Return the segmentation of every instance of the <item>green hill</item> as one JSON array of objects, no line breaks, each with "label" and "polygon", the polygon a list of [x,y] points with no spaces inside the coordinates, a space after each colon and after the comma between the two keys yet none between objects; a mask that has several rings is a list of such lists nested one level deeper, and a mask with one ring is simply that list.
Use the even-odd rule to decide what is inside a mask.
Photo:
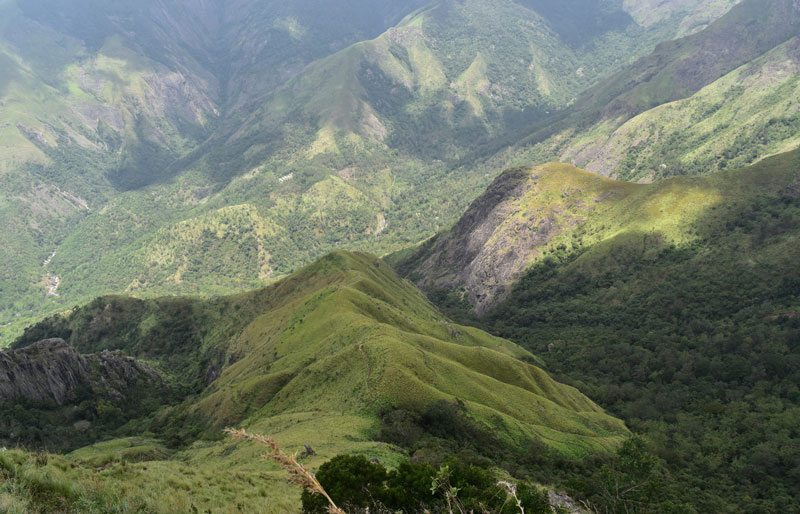
[{"label": "green hill", "polygon": [[[214,2],[186,3],[146,1],[130,7],[116,2],[75,2],[68,9],[53,0],[9,1],[0,4],[0,165],[6,186],[0,194],[0,220],[7,228],[0,241],[0,345],[7,345],[29,322],[103,294],[228,294],[259,287],[338,247],[385,253],[427,236],[457,215],[492,178],[476,166],[453,171],[466,155],[492,147],[489,143],[567,106],[578,94],[660,42],[691,31],[723,13],[733,2],[683,2],[643,14],[643,2],[570,1],[567,17],[553,2],[497,0],[444,1],[429,5],[416,2]],[[234,246],[245,249],[241,258],[231,257]]]},{"label": "green hill", "polygon": [[[256,447],[201,439],[233,425],[272,435],[288,450],[310,444],[318,453],[308,461],[312,467],[340,453],[358,452],[393,463],[403,458],[403,448],[377,441],[386,412],[421,413],[438,402],[461,402],[464,419],[497,438],[510,451],[520,451],[533,440],[570,460],[613,449],[628,433],[623,424],[605,413],[576,389],[556,383],[534,364],[536,357],[510,342],[448,321],[409,283],[398,278],[387,264],[367,254],[340,252],[329,255],[268,288],[242,295],[205,301],[182,299],[137,300],[120,297],[101,298],[89,305],[30,327],[14,346],[18,348],[46,336],[63,337],[82,354],[111,348],[142,360],[164,375],[171,388],[189,395],[183,402],[110,432],[98,435],[152,432],[184,448],[168,460],[161,449],[147,462],[94,475],[104,486],[145,496],[162,511],[186,509],[187,494],[199,509],[240,502],[247,510],[277,512],[295,503],[297,495],[286,491],[270,464],[258,464]],[[142,444],[123,440],[77,451],[66,459],[75,463],[120,448]],[[91,472],[80,467],[69,475],[79,482]],[[259,480],[263,485],[245,493],[251,480]],[[198,467],[187,490],[187,470]],[[46,425],[42,428],[40,445],[48,444]],[[237,479],[230,480],[219,474],[221,468]]]},{"label": "green hill", "polygon": [[798,143],[796,92],[798,73],[798,33],[800,10],[792,1],[762,2],[744,1],[699,33],[659,45],[654,52],[583,95],[565,114],[531,135],[506,155],[513,162],[561,160],[600,174],[626,180],[651,181],[667,176],[696,174],[745,166],[765,157],[796,148]]},{"label": "green hill", "polygon": [[[747,168],[694,177],[673,177],[646,185],[612,181],[566,165],[550,165],[507,172],[494,185],[509,183],[519,186],[495,189],[506,193],[480,198],[454,228],[406,255],[392,256],[399,270],[428,289],[430,297],[450,315],[516,341],[541,356],[549,371],[578,387],[656,443],[658,451],[698,512],[771,512],[792,509],[797,502],[795,487],[798,433],[782,428],[799,413],[797,340],[800,303],[798,276],[800,221],[800,152],[794,151],[763,160]],[[481,304],[486,292],[495,294],[490,303]],[[510,247],[517,254],[513,260],[502,253]],[[542,229],[548,233],[544,240],[534,237]],[[481,318],[471,314],[477,305]]]}]

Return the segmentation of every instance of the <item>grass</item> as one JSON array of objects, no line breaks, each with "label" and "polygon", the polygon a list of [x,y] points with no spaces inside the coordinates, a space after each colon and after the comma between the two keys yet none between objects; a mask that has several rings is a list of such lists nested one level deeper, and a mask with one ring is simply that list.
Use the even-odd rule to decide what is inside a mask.
[{"label": "grass", "polygon": [[296,457],[287,455],[283,451],[271,437],[254,434],[249,434],[243,430],[237,430],[229,429],[225,431],[236,440],[247,440],[259,443],[269,448],[269,452],[264,455],[264,458],[271,459],[280,465],[289,475],[289,480],[294,484],[313,494],[320,494],[326,499],[329,505],[326,510],[332,514],[346,514],[335,503],[327,493],[313,474],[308,471],[297,461]]},{"label": "grass", "polygon": [[[530,146],[518,145],[511,159],[517,162],[556,160],[570,162],[587,170],[622,179],[649,182],[668,176],[706,173],[727,169],[737,169],[769,156],[796,148],[800,142],[797,138],[797,49],[796,10],[787,2],[776,2],[762,15],[760,2],[747,2],[739,4],[705,30],[682,39],[659,46],[653,54],[639,61],[623,72],[592,89],[577,101],[569,114],[532,136]],[[729,47],[726,58],[707,63],[704,47]],[[752,18],[765,26],[747,25]]]},{"label": "grass", "polygon": [[[249,417],[257,417],[313,412],[361,415],[388,405],[419,409],[437,400],[459,398],[471,405],[481,422],[496,417],[517,426],[516,438],[529,437],[553,429],[560,448],[568,449],[573,438],[581,443],[569,450],[577,455],[595,446],[603,448],[613,445],[622,428],[574,390],[564,389],[534,367],[517,360],[529,355],[508,342],[452,325],[438,315],[411,285],[400,282],[385,264],[368,255],[335,253],[321,262],[335,261],[336,270],[310,291],[252,320],[228,349],[231,354],[248,356],[227,367],[212,387],[207,398],[196,403],[198,410],[221,426],[237,417],[224,409],[236,406],[246,412],[251,406],[255,384],[270,384],[276,394]],[[311,274],[317,282],[316,264],[299,275]],[[537,412],[510,406],[539,405]],[[270,430],[277,438],[282,432]]]},{"label": "grass", "polygon": [[101,468],[109,466],[113,463],[129,463],[167,460],[173,452],[156,439],[149,439],[138,437],[129,437],[101,442],[75,450],[69,454],[70,459],[86,466]]},{"label": "grass", "polygon": [[[99,295],[127,292],[147,297],[165,294],[215,295],[235,293],[265,285],[338,247],[386,254],[429,236],[463,211],[469,200],[485,187],[494,174],[471,164],[455,171],[466,154],[485,151],[488,140],[524,126],[544,112],[568,104],[579,91],[653,45],[676,20],[662,18],[646,29],[629,28],[598,35],[591,44],[576,48],[562,41],[535,12],[511,0],[483,0],[405,13],[399,6],[369,5],[369,14],[330,24],[355,6],[342,4],[303,12],[290,6],[278,13],[255,8],[239,29],[222,37],[223,47],[206,48],[203,38],[177,43],[171,37],[186,37],[191,31],[154,29],[148,16],[132,16],[123,5],[88,9],[85,17],[66,23],[60,11],[8,4],[4,25],[30,52],[4,45],[0,52],[16,65],[4,67],[5,94],[0,112],[0,173],[13,172],[16,191],[0,198],[0,221],[11,227],[0,272],[0,347],[8,344],[29,321],[84,303]],[[40,182],[83,197],[90,207],[60,218],[39,212],[26,200],[40,201],[29,187]],[[214,77],[227,76],[222,62],[228,50],[245,60],[230,84],[262,84],[254,90],[232,87],[229,102],[220,106]],[[40,283],[48,270],[61,277],[60,297],[48,297]],[[16,129],[16,122],[42,133],[56,148],[38,146]],[[122,31],[138,34],[137,46],[107,29],[106,18],[125,20]],[[176,67],[187,81],[186,95],[173,107],[172,97]],[[279,51],[251,47],[244,41],[272,39],[286,43]],[[194,12],[192,27],[211,26],[220,16]],[[88,42],[61,45],[60,31]],[[179,5],[166,8],[171,20],[185,19]],[[58,253],[47,271],[40,265],[57,247]],[[354,170],[351,179],[335,180],[342,170]],[[293,180],[277,182],[292,173]]]},{"label": "grass", "polygon": [[[797,285],[800,149],[764,159],[748,167],[701,176],[673,177],[645,185],[608,180],[560,163],[510,171],[490,190],[503,191],[497,184],[516,181],[531,187],[507,188],[505,197],[474,206],[461,224],[392,262],[412,278],[449,290],[431,295],[447,314],[513,340],[540,355],[549,370],[625,419],[631,428],[650,437],[682,492],[698,512],[738,512],[745,503],[751,512],[777,512],[797,503],[791,462],[777,457],[797,446],[796,434],[787,435],[778,428],[797,413],[796,372],[798,289]],[[470,259],[452,261],[453,249],[480,244],[484,237],[490,242],[479,254],[488,263],[502,262],[496,249],[514,245],[524,257],[506,284],[508,293],[478,317],[466,301],[469,284],[453,282],[452,266]],[[518,246],[537,225],[506,223],[510,219],[534,209],[551,209],[559,221],[558,230],[546,244]],[[478,217],[496,205],[505,215],[496,219],[492,215]],[[593,200],[604,191],[617,193],[596,204]]]},{"label": "grass", "polygon": [[[210,435],[227,426],[241,426],[258,433],[269,433],[287,452],[299,451],[308,443],[317,453],[302,463],[311,470],[339,453],[361,453],[392,466],[406,458],[402,449],[375,440],[380,423],[378,411],[392,406],[419,412],[437,400],[462,400],[471,419],[498,434],[511,447],[522,447],[533,437],[571,460],[614,449],[628,433],[626,427],[573,388],[557,383],[533,364],[534,356],[510,342],[446,320],[413,285],[398,278],[388,265],[368,253],[335,252],[265,289],[212,301],[168,299],[142,301],[120,298],[104,298],[65,317],[42,323],[30,337],[40,337],[69,326],[71,343],[83,349],[113,346],[144,358],[179,382],[192,381],[191,373],[174,360],[182,351],[188,360],[201,360],[200,355],[216,354],[225,356],[218,379],[174,408],[156,415],[180,428],[179,414],[204,420]],[[254,512],[295,511],[299,493],[290,491],[274,466],[257,459],[258,446],[215,439],[186,439],[188,445],[176,452],[143,435],[100,442],[51,461],[48,466],[62,467],[76,489],[94,481],[104,490],[112,490],[124,499],[133,494],[156,512],[209,508],[229,513],[239,508]],[[183,319],[190,320],[195,335],[186,338]]]}]

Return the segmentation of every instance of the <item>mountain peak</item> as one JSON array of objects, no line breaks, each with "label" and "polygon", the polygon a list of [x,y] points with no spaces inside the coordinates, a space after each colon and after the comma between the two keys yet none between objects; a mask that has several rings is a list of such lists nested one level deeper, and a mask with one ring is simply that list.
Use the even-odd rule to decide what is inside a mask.
[{"label": "mountain peak", "polygon": [[479,312],[484,312],[502,298],[508,287],[532,261],[542,256],[552,241],[558,236],[582,223],[589,217],[610,207],[636,190],[637,185],[604,178],[567,164],[554,162],[535,167],[509,169],[501,174],[478,199],[474,201],[453,228],[424,243],[414,257],[399,266],[398,270],[427,290],[461,287],[468,291],[468,299]]}]

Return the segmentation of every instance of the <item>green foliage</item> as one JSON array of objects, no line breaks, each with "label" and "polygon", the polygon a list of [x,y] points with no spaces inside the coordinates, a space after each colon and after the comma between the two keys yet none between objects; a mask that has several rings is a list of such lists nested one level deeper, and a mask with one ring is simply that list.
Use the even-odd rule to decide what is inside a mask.
[{"label": "green foliage", "polygon": [[[502,504],[507,495],[480,466],[488,467],[493,457],[514,463],[506,467],[524,472],[523,459],[501,457],[505,451],[526,447],[539,476],[547,478],[544,462],[558,462],[567,468],[583,456],[615,448],[627,434],[626,428],[572,388],[556,383],[529,362],[533,357],[515,345],[479,331],[451,324],[411,284],[398,278],[386,264],[370,254],[336,252],[265,289],[215,300],[102,298],[63,316],[53,317],[31,328],[16,345],[58,333],[80,349],[117,348],[144,358],[166,374],[184,400],[115,429],[85,435],[90,438],[149,433],[160,440],[133,437],[97,443],[69,454],[62,478],[77,488],[94,479],[119,490],[121,498],[145,496],[147,508],[156,512],[191,511],[191,505],[201,508],[259,509],[268,497],[276,513],[297,508],[299,498],[286,490],[286,480],[261,459],[262,448],[220,441],[219,428],[236,424],[274,435],[284,448],[300,448],[309,443],[318,453],[303,463],[312,469],[338,453],[361,453],[398,467],[382,474],[370,461],[345,462],[336,472],[371,476],[367,495],[354,478],[340,489],[346,500],[358,505],[377,494],[384,505],[419,505],[429,501],[432,469],[421,462],[447,460],[455,452],[465,464],[451,463],[449,483],[462,490],[460,501],[473,505],[491,500]],[[403,465],[402,448],[375,440],[378,431],[390,440],[392,426],[403,417],[409,418],[412,429],[429,433],[408,443],[420,463]],[[94,419],[111,423],[125,417],[104,399],[91,397],[72,408],[65,404],[67,414],[90,408]],[[40,412],[18,404],[10,410],[36,433],[37,413],[46,421],[63,413],[40,405]],[[520,488],[533,506],[542,495]],[[63,435],[58,429],[49,434],[42,430],[42,440]],[[73,447],[84,440],[72,438],[64,446]]]},{"label": "green foliage", "polygon": [[[388,477],[386,469],[379,464],[368,460],[365,456],[351,456],[343,455],[336,457],[322,465],[316,475],[317,479],[326,491],[337,504],[346,510],[351,511],[360,510],[383,501],[386,496],[386,487],[385,483]],[[311,513],[322,513],[327,512],[327,500],[320,495],[304,491],[302,499],[304,512]]]},{"label": "green foliage", "polygon": [[[705,8],[692,4],[634,25],[617,2],[570,1],[567,16],[550,1],[472,0],[425,7],[420,1],[267,4],[187,6],[179,2],[163,6],[146,0],[138,8],[82,1],[68,8],[48,0],[4,4],[0,106],[0,121],[0,171],[4,178],[0,212],[0,346],[7,346],[30,322],[104,295],[126,292],[149,297],[166,294],[213,295],[237,293],[265,285],[339,247],[385,254],[425,238],[454,219],[492,176],[467,156],[492,154],[496,139],[514,139],[531,123],[570,103],[577,93],[675,33],[682,20]],[[59,278],[58,296],[48,295],[48,279]],[[264,48],[251,41],[271,41]],[[56,250],[51,264],[41,264]]]},{"label": "green foliage", "polygon": [[[583,168],[625,180],[652,182],[664,177],[701,174],[746,166],[766,157],[795,148],[800,144],[797,127],[798,110],[793,100],[798,94],[798,12],[789,0],[774,1],[765,11],[760,1],[744,1],[703,31],[679,40],[662,44],[649,56],[636,62],[624,71],[588,91],[569,111],[534,132],[527,141],[531,146],[518,145],[510,160],[516,162],[568,160]],[[725,48],[724,52],[708,52],[708,48]]]},{"label": "green foliage", "polygon": [[[156,433],[172,447],[184,449],[199,439],[215,440],[222,428],[243,422],[263,423],[316,410],[335,418],[346,414],[376,422],[380,411],[403,410],[436,435],[447,434],[447,424],[472,418],[454,433],[460,438],[481,445],[490,429],[501,430],[501,438],[512,444],[542,439],[556,452],[569,459],[613,447],[626,433],[626,428],[572,388],[560,386],[532,364],[533,357],[515,345],[478,331],[452,325],[410,284],[398,278],[386,264],[371,255],[337,251],[268,288],[240,295],[209,300],[174,298],[143,300],[121,297],[100,297],[86,306],[43,321],[29,329],[13,346],[21,348],[42,338],[61,336],[83,354],[112,349],[143,360],[164,374],[172,393],[158,396],[160,402],[144,401],[130,412],[93,395],[71,399],[67,405],[34,421],[28,436],[72,448],[105,435],[131,435],[143,430]],[[83,433],[66,440],[74,423],[86,419],[104,430]],[[305,419],[291,430],[310,430],[314,419]],[[20,405],[20,424],[36,414]],[[303,443],[317,444],[326,434],[322,430]],[[44,430],[58,421],[65,423],[65,430]],[[516,407],[529,404],[537,406],[530,410]],[[464,400],[450,407],[455,396]],[[136,419],[121,428],[123,420]]]},{"label": "green foliage", "polygon": [[597,489],[596,493],[601,499],[599,503],[601,511],[611,513],[656,511],[655,504],[659,494],[659,490],[663,485],[656,473],[658,462],[656,457],[647,453],[642,439],[635,437],[625,441],[617,453],[617,457],[613,463],[602,466],[594,478],[593,486]]},{"label": "green foliage", "polygon": [[[448,512],[448,505],[457,502],[465,512],[519,513],[519,508],[489,469],[463,463],[455,458],[451,458],[437,470],[427,464],[401,463],[396,469],[388,470],[379,463],[370,461],[364,455],[339,455],[323,464],[316,475],[320,483],[338,506],[351,513],[370,512]],[[530,484],[517,484],[516,493],[525,512],[536,514],[549,514],[553,512],[548,500],[547,491]],[[304,492],[302,499],[304,513],[327,513],[327,501],[321,495]]]},{"label": "green foliage", "polygon": [[[579,388],[626,421],[631,428],[647,435],[681,488],[689,493],[685,501],[701,512],[780,511],[797,502],[794,486],[799,435],[791,427],[798,414],[798,308],[800,304],[795,270],[798,260],[796,235],[800,227],[800,204],[791,186],[777,193],[750,194],[709,210],[688,229],[698,237],[686,242],[643,253],[637,239],[617,238],[601,247],[555,253],[531,267],[516,285],[508,299],[478,323],[493,332],[524,344],[543,359],[548,370]],[[757,181],[759,170],[752,169],[747,176]]]},{"label": "green foliage", "polygon": [[[680,482],[675,480],[642,437],[634,436],[625,440],[613,454],[594,454],[577,461],[567,459],[538,441],[532,439],[523,445],[512,445],[483,428],[467,417],[462,405],[439,403],[430,405],[424,413],[418,414],[395,410],[383,413],[378,439],[402,446],[412,457],[413,462],[439,467],[447,466],[452,476],[458,481],[461,473],[483,477],[483,486],[470,485],[466,496],[476,496],[485,505],[492,502],[476,492],[480,489],[489,489],[496,493],[490,486],[495,483],[478,472],[481,467],[492,466],[530,482],[554,484],[569,491],[573,496],[589,502],[596,511],[606,513],[662,513],[694,512],[691,505],[682,498]],[[533,512],[550,512],[549,503],[538,488],[527,488],[524,481],[516,487],[520,498],[525,497]],[[505,505],[509,512],[515,512],[511,506]],[[478,478],[471,478],[467,483],[474,483]],[[532,510],[534,505],[543,510]]]}]

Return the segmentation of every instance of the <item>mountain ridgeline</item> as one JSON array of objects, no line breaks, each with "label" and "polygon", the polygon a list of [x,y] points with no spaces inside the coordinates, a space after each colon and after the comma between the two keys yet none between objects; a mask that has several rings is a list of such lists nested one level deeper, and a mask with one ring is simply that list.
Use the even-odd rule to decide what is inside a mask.
[{"label": "mountain ridgeline", "polygon": [[[536,365],[537,358],[512,343],[473,328],[456,325],[443,316],[411,284],[398,278],[386,263],[369,254],[335,252],[268,288],[241,295],[204,301],[175,298],[145,300],[111,296],[31,326],[2,361],[21,362],[26,355],[39,355],[52,343],[34,341],[60,336],[56,350],[79,359],[97,359],[77,355],[110,349],[147,362],[170,393],[143,404],[124,424],[116,423],[105,392],[96,388],[61,403],[62,409],[53,409],[48,398],[3,396],[13,417],[3,420],[1,440],[54,449],[70,449],[86,444],[87,437],[104,438],[154,434],[180,452],[172,461],[163,451],[155,452],[166,476],[179,476],[186,462],[220,467],[255,478],[259,473],[245,457],[258,448],[215,442],[220,429],[234,425],[272,435],[289,449],[306,444],[317,450],[309,465],[316,465],[338,453],[359,452],[396,463],[406,455],[422,461],[436,462],[464,449],[481,454],[491,450],[517,455],[511,462],[548,456],[576,463],[590,455],[612,451],[628,434],[626,427],[572,387],[557,383]],[[149,482],[146,464],[129,476],[108,475],[108,484],[145,482],[144,491],[157,512],[179,509],[173,488]],[[202,483],[230,502],[242,501],[256,511],[264,497],[227,498],[238,493]],[[292,505],[297,496],[268,483],[269,494],[281,505]],[[41,381],[65,389],[67,374],[49,373]],[[110,381],[101,368],[91,383]],[[198,507],[215,505],[199,497],[193,500]],[[38,418],[29,414],[38,408],[49,414]]]},{"label": "mountain ridgeline", "polygon": [[[475,166],[451,174],[450,170],[466,156],[526,127],[565,107],[589,87],[666,40],[701,29],[734,5],[734,0],[671,2],[645,10],[646,1],[574,0],[567,2],[492,0],[421,2],[215,1],[72,2],[69,7],[51,0],[6,1],[0,3],[0,165],[5,186],[0,194],[0,222],[7,228],[0,237],[0,345],[5,345],[39,317],[106,294],[228,294],[259,287],[339,247],[387,253],[427,236],[464,210],[465,202],[492,179]],[[234,248],[243,248],[241,257],[231,257]]]},{"label": "mountain ridgeline", "polygon": [[[140,0],[0,0],[0,461],[0,513],[338,512],[330,498],[350,514],[416,512],[667,514],[797,512],[800,501],[800,20],[800,0]],[[331,496],[317,495],[317,478]]]},{"label": "mountain ridgeline", "polygon": [[605,176],[646,182],[667,176],[700,174],[718,170],[741,168],[768,156],[794,149],[799,146],[797,93],[800,34],[800,6],[792,0],[744,0],[702,31],[678,40],[661,43],[652,53],[589,90],[556,120],[552,120],[514,144],[511,160],[518,162],[557,160],[567,162]]},{"label": "mountain ridgeline", "polygon": [[580,389],[655,442],[662,457],[698,512],[788,512],[798,503],[795,487],[800,434],[795,429],[783,430],[800,413],[798,341],[800,313],[800,151],[794,151],[763,160],[747,168],[698,177],[671,177],[648,185],[614,181],[560,163],[504,172],[454,227],[413,250],[390,258],[399,271],[425,289],[429,297],[451,316],[513,340],[541,356],[548,370]]}]

